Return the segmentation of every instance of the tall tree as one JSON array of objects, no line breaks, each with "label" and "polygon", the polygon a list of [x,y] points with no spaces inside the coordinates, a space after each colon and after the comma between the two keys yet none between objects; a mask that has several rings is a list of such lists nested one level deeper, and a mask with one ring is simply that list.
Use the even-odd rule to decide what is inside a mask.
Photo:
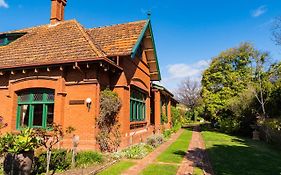
[{"label": "tall tree", "polygon": [[223,52],[219,55],[213,59],[208,69],[204,71],[201,83],[202,85],[202,96],[205,107],[206,114],[209,118],[213,119],[217,119],[228,115],[225,111],[228,102],[231,98],[236,96],[240,93],[247,88],[248,84],[251,80],[251,69],[250,67],[252,58],[253,58],[255,51],[252,45],[248,43],[243,43],[238,47],[229,49]]},{"label": "tall tree", "polygon": [[197,106],[199,98],[200,98],[200,94],[201,90],[200,83],[197,81],[191,80],[189,77],[185,79],[180,83],[176,93],[176,96],[177,100],[184,104],[191,109],[193,109]]}]

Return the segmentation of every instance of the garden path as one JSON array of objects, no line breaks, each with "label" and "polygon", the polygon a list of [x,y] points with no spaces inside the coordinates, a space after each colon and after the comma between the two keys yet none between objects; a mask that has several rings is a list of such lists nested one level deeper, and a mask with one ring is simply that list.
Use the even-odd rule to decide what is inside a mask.
[{"label": "garden path", "polygon": [[192,175],[193,173],[194,167],[197,167],[202,169],[204,173],[204,175],[214,175],[207,153],[205,149],[205,144],[200,131],[199,127],[197,126],[196,128],[195,126],[192,134],[192,138],[189,145],[188,150],[183,160],[179,169],[178,170],[177,175]]},{"label": "garden path", "polygon": [[161,145],[157,148],[151,153],[144,158],[140,160],[137,160],[137,164],[130,168],[121,174],[124,175],[136,175],[138,174],[149,165],[164,151],[183,133],[183,131],[182,129],[175,134],[173,134],[169,140]]}]

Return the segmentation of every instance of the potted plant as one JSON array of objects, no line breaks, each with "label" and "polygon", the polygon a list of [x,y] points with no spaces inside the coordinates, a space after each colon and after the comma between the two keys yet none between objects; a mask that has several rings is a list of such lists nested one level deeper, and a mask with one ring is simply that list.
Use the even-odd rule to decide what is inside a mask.
[{"label": "potted plant", "polygon": [[26,128],[26,129],[21,130],[19,134],[9,133],[6,134],[0,138],[0,154],[4,154],[5,155],[4,166],[4,173],[7,175],[15,175],[13,174],[27,175],[31,174],[33,160],[34,154],[34,149],[38,148],[40,146],[39,139],[37,138],[34,130]]}]

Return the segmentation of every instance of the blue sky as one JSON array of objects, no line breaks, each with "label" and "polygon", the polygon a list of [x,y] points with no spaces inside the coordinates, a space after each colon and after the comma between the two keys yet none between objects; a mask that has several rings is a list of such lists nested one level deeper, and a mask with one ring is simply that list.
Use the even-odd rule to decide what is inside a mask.
[{"label": "blue sky", "polygon": [[[113,0],[68,0],[65,16],[66,19],[77,19],[80,23],[86,27],[93,27],[121,23],[143,19],[147,18],[146,12],[149,10],[153,13],[151,17],[158,55],[162,76],[162,83],[171,90],[175,90],[180,81],[188,76],[199,80],[202,70],[206,68],[209,60],[225,49],[236,46],[245,41],[253,43],[258,49],[270,52],[273,60],[281,60],[281,46],[276,46],[272,40],[271,32],[271,28],[274,18],[281,15],[281,0],[198,0],[194,1],[188,0],[123,0],[119,1]],[[0,32],[49,23],[50,11],[50,0],[0,0]]]}]

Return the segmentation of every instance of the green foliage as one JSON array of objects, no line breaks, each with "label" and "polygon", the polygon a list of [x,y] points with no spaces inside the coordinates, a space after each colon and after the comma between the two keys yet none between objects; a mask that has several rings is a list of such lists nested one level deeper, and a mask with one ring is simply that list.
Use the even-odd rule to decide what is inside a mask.
[{"label": "green foliage", "polygon": [[[70,168],[71,164],[71,153],[66,150],[62,149],[54,149],[53,151],[52,149],[52,154],[50,162],[50,170],[54,172],[61,172],[66,170]],[[34,170],[34,174],[41,174],[46,172],[47,162],[47,152],[44,152],[37,157],[35,157],[35,161],[34,166],[35,164]]]},{"label": "green foliage", "polygon": [[161,116],[161,124],[168,123],[168,116],[162,113]]},{"label": "green foliage", "polygon": [[171,129],[172,133],[176,133],[182,126],[181,127],[181,123],[178,123],[178,124],[172,127]]},{"label": "green foliage", "polygon": [[90,165],[96,163],[101,163],[103,161],[103,157],[102,154],[99,153],[94,151],[82,151],[81,153],[80,151],[76,157],[76,162],[78,167],[82,167]]},{"label": "green foliage", "polygon": [[219,128],[221,132],[229,133],[233,133],[238,131],[240,127],[240,121],[230,118],[223,118],[218,121]]},{"label": "green foliage", "polygon": [[219,56],[213,59],[208,69],[204,71],[202,79],[202,94],[203,100],[205,107],[205,111],[209,119],[217,119],[223,117],[226,105],[228,100],[233,97],[237,95],[245,89],[247,88],[247,84],[251,81],[251,74],[250,63],[255,51],[251,44],[245,43],[236,48],[233,48],[221,53]]},{"label": "green foliage", "polygon": [[153,150],[153,147],[149,145],[143,144],[145,143],[139,143],[141,144],[134,145],[127,148],[123,150],[122,150],[121,154],[122,152],[123,157],[131,159],[142,159],[144,157]]},{"label": "green foliage", "polygon": [[182,121],[183,120],[181,115],[180,110],[173,106],[171,106],[171,114],[172,126],[174,127],[180,125],[181,125]]},{"label": "green foliage", "polygon": [[32,151],[37,148],[41,145],[40,142],[39,138],[36,135],[35,131],[33,129],[29,129],[27,128],[22,130],[21,130],[19,134],[8,133],[1,137],[0,140],[0,154],[7,153],[16,154],[24,152]]},{"label": "green foliage", "polygon": [[111,152],[116,151],[121,141],[121,137],[119,129],[120,127],[117,116],[119,111],[120,111],[121,105],[121,101],[117,94],[108,89],[101,91],[100,98],[100,114],[96,121],[99,129],[99,132],[96,138],[98,144],[99,144],[101,151],[106,152]]},{"label": "green foliage", "polygon": [[155,148],[162,144],[163,142],[164,144],[164,136],[161,134],[157,134],[153,135],[147,138],[146,143],[146,144],[151,146]]},{"label": "green foliage", "polygon": [[172,131],[171,129],[166,129],[163,131],[163,135],[165,139],[167,139],[171,137]]},{"label": "green foliage", "polygon": [[278,109],[271,109],[270,104],[273,106],[278,106],[279,100],[273,100],[272,97],[277,97],[281,95],[276,87],[280,74],[278,71],[280,67],[277,65],[271,66],[269,70],[267,70],[268,59],[269,59],[268,53],[257,51],[251,44],[245,43],[236,48],[233,48],[223,52],[218,56],[212,60],[210,67],[204,71],[202,81],[202,95],[203,103],[201,107],[200,113],[205,119],[210,120],[214,123],[218,122],[221,131],[229,133],[239,131],[243,133],[251,133],[250,125],[256,124],[256,118],[259,117],[263,118],[268,117],[268,114],[278,114]]}]

